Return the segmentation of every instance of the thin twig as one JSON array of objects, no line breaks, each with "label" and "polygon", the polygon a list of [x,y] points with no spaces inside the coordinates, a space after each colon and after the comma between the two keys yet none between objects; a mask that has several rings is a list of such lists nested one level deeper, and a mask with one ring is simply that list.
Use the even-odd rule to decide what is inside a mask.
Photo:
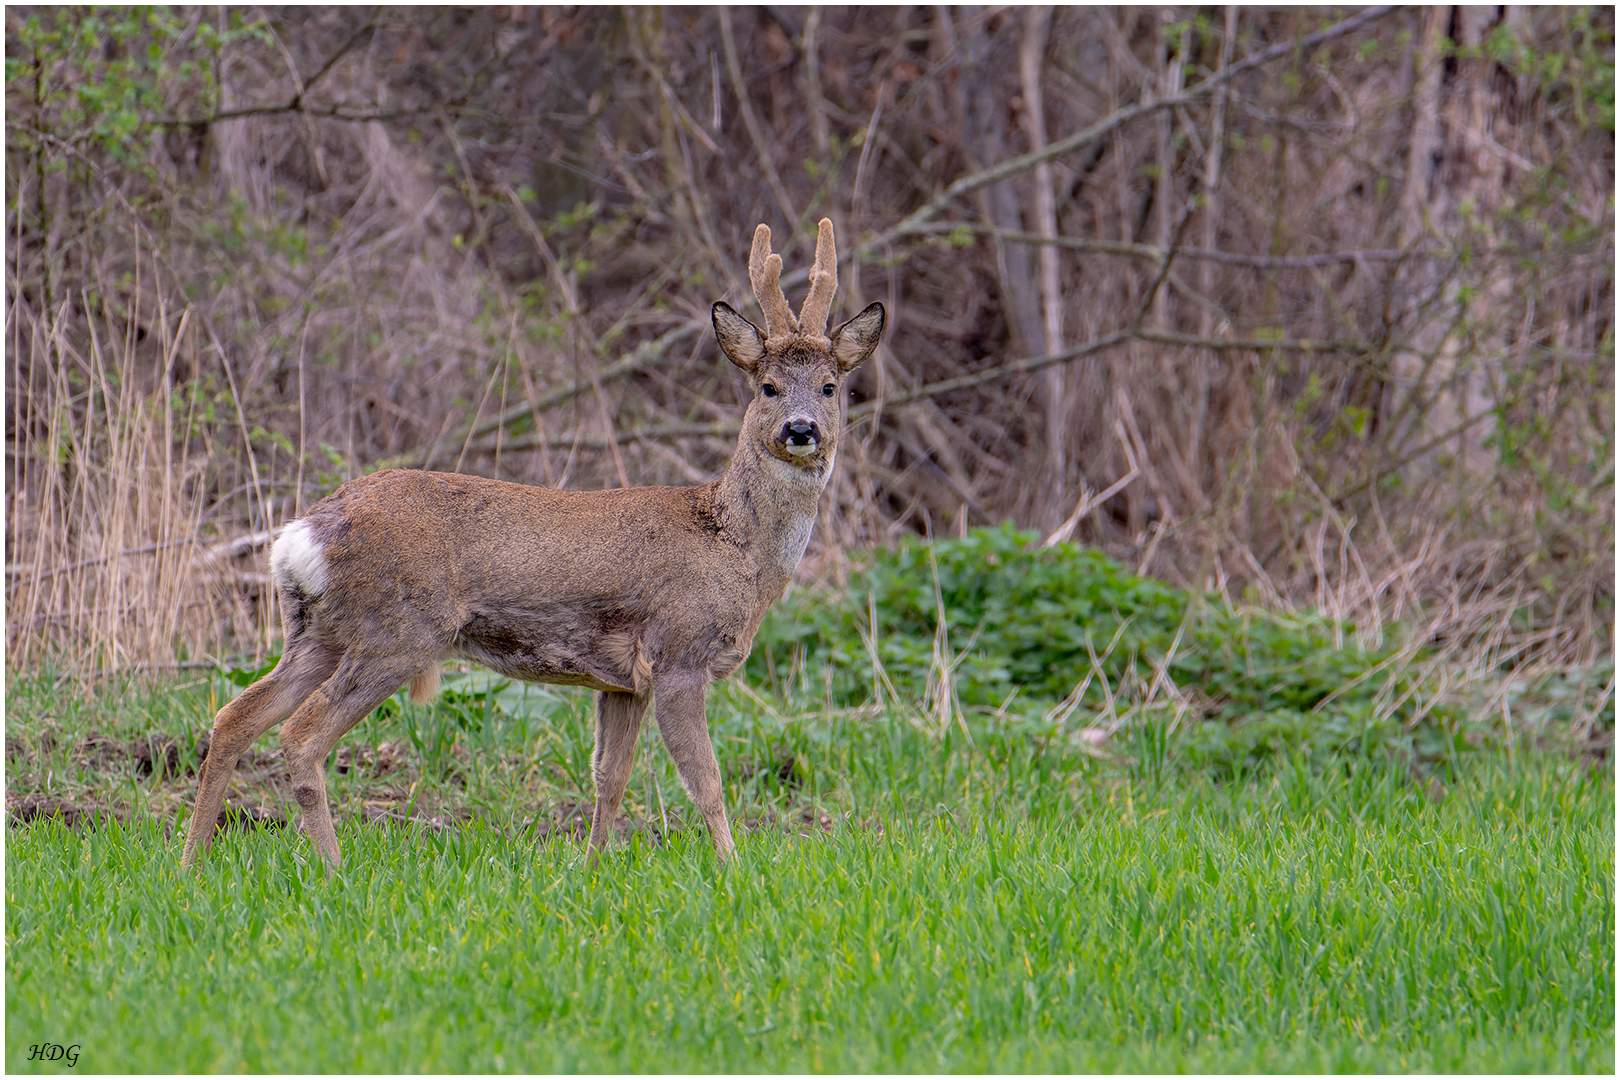
[{"label": "thin twig", "polygon": [[1099,493],[1093,493],[1082,483],[1081,494],[1074,511],[1058,528],[1043,541],[1042,547],[1052,547],[1067,541],[1080,521],[1131,483],[1140,475],[1140,468],[1129,439],[1124,432],[1122,422],[1116,420],[1115,431],[1127,456],[1128,470],[1125,475]]},{"label": "thin twig", "polygon": [[[412,468],[435,456],[440,448],[480,436],[528,417],[540,410],[556,406],[592,389],[592,381],[586,380],[549,391],[536,397],[532,403],[527,401],[438,439],[432,445],[377,462],[377,468]],[[658,338],[643,343],[634,350],[601,370],[597,377],[602,384],[634,374],[656,363],[670,347],[702,332],[708,322],[695,320],[674,328]],[[505,449],[524,449],[540,444],[514,441],[502,444]]]},{"label": "thin twig", "polygon": [[765,176],[776,200],[785,217],[788,230],[794,230],[799,222],[799,216],[772,160],[771,146],[753,109],[740,61],[731,24],[730,9],[723,5],[718,9],[721,33],[728,68],[738,100],[741,114]]},{"label": "thin twig", "polygon": [[632,37],[628,42],[632,54],[642,68],[654,81],[662,95],[684,127],[690,131],[710,152],[719,153],[719,147],[690,114],[662,73],[645,55]]},{"label": "thin twig", "polygon": [[[1194,104],[1242,73],[1299,50],[1306,50],[1353,32],[1395,10],[1391,5],[1374,6],[1319,32],[1263,49],[1177,94],[1123,107],[1087,128],[1052,143],[1041,150],[1014,157],[955,181],[932,201],[887,230],[844,252],[843,261],[854,260],[919,231],[955,201],[998,181],[1029,171],[1039,164],[1087,147],[1128,123],[1163,109]],[[782,277],[784,286],[808,280],[807,269]]]},{"label": "thin twig", "polygon": [[[1126,329],[1055,354],[1024,358],[968,375],[938,381],[887,395],[880,405],[885,409],[1039,370],[1094,354],[1136,340],[1227,350],[1362,353],[1374,351],[1373,345],[1350,341],[1317,341],[1309,339],[1218,339],[1159,331]],[[643,440],[689,437],[735,438],[741,426],[731,421],[707,424],[671,424],[615,433],[614,442],[621,444]],[[582,447],[607,450],[609,443],[605,437],[580,434],[549,438],[521,437],[502,443],[504,450],[516,451],[544,446],[552,448]],[[876,414],[880,403],[874,400],[850,406],[845,418],[851,422]],[[536,400],[536,407],[545,407],[562,399],[563,391],[555,391]],[[531,407],[526,404],[509,411],[513,420],[530,415]],[[498,426],[494,418],[480,425],[484,434]],[[490,446],[469,446],[469,453],[488,452]],[[592,386],[589,382],[566,392],[567,397]],[[620,366],[604,370],[604,380]]]},{"label": "thin twig", "polygon": [[[727,440],[735,439],[742,429],[740,423],[733,421],[718,421],[710,423],[679,423],[648,426],[634,430],[614,431],[613,440],[618,446],[636,442],[681,438],[706,437]],[[521,436],[504,440],[501,445],[502,452],[515,452],[543,447],[551,449],[568,449],[576,447],[594,450],[607,450],[610,444],[606,435],[581,431],[577,433],[550,437],[532,436]],[[492,452],[494,448],[492,443],[470,445],[468,452],[473,455]]]},{"label": "thin twig", "polygon": [[1488,408],[1465,419],[1446,431],[1384,466],[1376,468],[1364,479],[1329,496],[1331,502],[1338,503],[1376,483],[1385,476],[1392,474],[1450,440],[1459,436],[1480,422],[1497,416],[1500,411],[1495,408]]},{"label": "thin twig", "polygon": [[[1179,248],[1177,254],[1179,260],[1208,261],[1263,270],[1282,269],[1309,269],[1363,261],[1396,261],[1415,258],[1451,258],[1450,254],[1437,251],[1375,249],[1337,252],[1306,256],[1260,256],[1198,248]],[[1001,230],[988,225],[961,223],[937,223],[921,231],[928,233],[945,233],[961,231],[993,236],[1000,240],[1033,245],[1049,245],[1067,249],[1104,254],[1122,255],[1159,261],[1164,258],[1165,250],[1155,245],[1064,236],[1044,237],[1037,233]]]}]

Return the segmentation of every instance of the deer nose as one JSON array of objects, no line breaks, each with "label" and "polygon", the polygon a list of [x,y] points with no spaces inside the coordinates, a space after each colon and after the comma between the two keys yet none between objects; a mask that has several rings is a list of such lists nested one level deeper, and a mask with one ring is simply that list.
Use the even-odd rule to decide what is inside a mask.
[{"label": "deer nose", "polygon": [[813,453],[817,448],[821,439],[820,429],[814,420],[807,418],[793,418],[785,423],[780,435],[780,439],[788,453],[798,457]]}]

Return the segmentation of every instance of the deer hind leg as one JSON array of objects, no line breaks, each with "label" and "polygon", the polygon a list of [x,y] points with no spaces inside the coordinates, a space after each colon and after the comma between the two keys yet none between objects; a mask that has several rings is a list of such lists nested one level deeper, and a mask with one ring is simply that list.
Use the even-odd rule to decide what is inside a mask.
[{"label": "deer hind leg", "polygon": [[598,693],[595,738],[592,766],[596,797],[588,849],[588,859],[593,863],[612,838],[618,811],[632,772],[635,745],[648,703],[646,695],[610,691]]},{"label": "deer hind leg", "polygon": [[699,677],[661,681],[656,689],[656,716],[661,738],[675,763],[683,786],[702,814],[722,862],[730,861],[736,854],[725,810],[720,772],[707,728],[704,702],[706,683]]},{"label": "deer hind leg", "polygon": [[323,777],[323,763],[341,737],[423,667],[404,650],[398,655],[383,656],[373,653],[361,656],[353,649],[344,656],[336,671],[311,695],[282,728],[280,738],[291,773],[294,795],[302,809],[304,828],[333,871],[342,862]]},{"label": "deer hind leg", "polygon": [[182,856],[182,865],[188,867],[209,848],[228,785],[240,756],[256,739],[289,716],[337,667],[340,655],[315,642],[305,644],[290,642],[275,670],[251,685],[218,712],[200,775],[198,792]]}]

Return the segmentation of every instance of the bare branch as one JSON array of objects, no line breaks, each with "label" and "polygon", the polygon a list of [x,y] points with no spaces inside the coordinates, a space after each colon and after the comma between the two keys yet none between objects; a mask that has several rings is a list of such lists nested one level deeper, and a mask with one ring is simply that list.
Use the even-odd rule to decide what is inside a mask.
[{"label": "bare branch", "polygon": [[1304,338],[1219,338],[1185,334],[1168,331],[1143,329],[1134,336],[1142,340],[1171,345],[1203,348],[1220,351],[1262,351],[1273,350],[1308,353],[1336,353],[1352,355],[1370,355],[1379,351],[1375,343],[1330,339],[1319,340]]},{"label": "bare branch", "polygon": [[[1450,256],[1438,251],[1407,251],[1388,249],[1373,249],[1337,252],[1306,256],[1261,256],[1197,248],[1178,248],[1176,257],[1182,260],[1207,261],[1262,270],[1322,268],[1342,263],[1395,261],[1411,258],[1439,258]],[[1165,257],[1165,250],[1155,245],[1064,236],[1044,237],[1037,233],[998,230],[986,225],[964,224],[937,224],[925,230],[932,233],[946,233],[959,230],[995,236],[1006,241],[1036,245],[1048,245],[1066,249],[1102,254],[1120,255],[1160,261]]]},{"label": "bare branch", "polygon": [[633,36],[627,40],[632,53],[638,64],[654,81],[659,88],[661,94],[684,126],[689,131],[711,152],[719,153],[719,148],[708,133],[703,130],[692,117],[662,73],[646,56],[634,40]]},{"label": "bare branch", "polygon": [[723,5],[718,10],[723,43],[728,68],[739,103],[740,111],[768,183],[790,229],[796,228],[799,216],[772,160],[770,144],[754,112],[741,66],[731,24],[729,8]]},{"label": "bare branch", "polygon": [[[475,438],[532,415],[539,410],[556,406],[594,388],[589,380],[568,386],[560,387],[502,412],[439,438],[432,445],[377,462],[376,468],[414,468],[436,455],[439,450]],[[707,326],[706,321],[693,321],[681,325],[652,340],[643,343],[630,353],[602,369],[597,378],[602,383],[629,376],[657,362],[669,348],[702,332]],[[503,442],[502,449],[524,448],[516,443]]]},{"label": "bare branch", "polygon": [[[635,442],[682,438],[707,437],[728,440],[735,439],[741,429],[740,423],[733,421],[720,421],[706,424],[688,423],[653,425],[634,430],[620,431],[614,430],[611,442],[620,446]],[[544,446],[551,449],[569,449],[575,447],[596,450],[607,450],[610,445],[609,437],[599,433],[580,433],[550,437],[526,436],[503,440],[499,446],[503,453],[535,449]],[[468,446],[469,454],[491,453],[496,449],[493,442]]]},{"label": "bare branch", "polygon": [[[1376,350],[1366,343],[1343,341],[1317,341],[1309,339],[1237,339],[1206,338],[1163,331],[1126,329],[1055,354],[1024,358],[971,374],[926,384],[915,389],[895,392],[885,396],[883,406],[888,408],[924,398],[982,385],[1019,374],[1025,374],[1101,352],[1134,340],[1225,350],[1275,350],[1301,352],[1330,352],[1366,354]],[[853,406],[847,414],[851,420],[876,412],[876,401]]]},{"label": "bare branch", "polygon": [[376,30],[378,17],[381,13],[381,7],[374,7],[369,17],[344,44],[340,46],[312,76],[304,82],[302,95],[307,96],[309,92],[342,58],[359,45],[362,39]]},{"label": "bare branch", "polygon": [[282,54],[295,86],[295,94],[286,106],[265,106],[219,112],[211,117],[187,120],[181,119],[164,119],[153,121],[156,126],[169,127],[207,125],[217,121],[251,116],[298,112],[312,117],[319,116],[349,120],[380,119],[385,118],[380,114],[369,116],[341,113],[342,105],[333,105],[330,112],[307,109],[304,102],[312,88],[325,77],[340,60],[357,46],[364,37],[376,30],[381,7],[373,9],[369,17],[321,66],[308,80],[301,79],[291,57],[277,36],[271,31],[273,39]]},{"label": "bare branch", "polygon": [[149,121],[153,126],[169,128],[202,127],[226,121],[261,116],[297,115],[318,119],[330,119],[359,123],[448,114],[460,116],[485,116],[483,112],[459,103],[407,109],[378,110],[351,103],[337,103],[325,108],[310,108],[296,99],[284,105],[253,106],[223,111],[206,117],[184,118],[160,118]]},{"label": "bare branch", "polygon": [[1398,458],[1374,470],[1362,480],[1346,487],[1328,497],[1330,502],[1337,503],[1370,487],[1383,477],[1399,471],[1403,467],[1419,459],[1482,422],[1497,416],[1497,409],[1490,408],[1468,417],[1452,427]]},{"label": "bare branch", "polygon": [[[1024,358],[974,373],[886,395],[882,403],[885,409],[959,390],[972,388],[1016,375],[1030,373],[1099,353],[1134,340],[1228,351],[1256,351],[1275,350],[1312,353],[1323,352],[1366,354],[1375,351],[1374,346],[1362,342],[1302,339],[1221,339],[1149,330],[1131,331],[1127,329],[1058,353]],[[740,430],[738,423],[728,421],[705,424],[668,424],[615,433],[613,441],[622,444],[638,441],[690,437],[734,438]],[[610,441],[602,435],[581,433],[544,438],[525,436],[501,442],[502,451],[516,451],[541,447],[607,449]],[[588,383],[582,387],[566,388],[538,398],[535,408],[554,404],[590,387]],[[879,402],[869,401],[853,405],[846,413],[850,422],[876,413]],[[498,417],[480,423],[477,434],[485,434],[503,422]],[[531,414],[532,408],[526,404],[510,412],[513,420]],[[493,452],[493,444],[469,446],[469,453]],[[604,371],[603,378],[624,370],[624,361]],[[395,459],[380,467],[398,467],[402,459]]]},{"label": "bare branch", "polygon": [[[954,201],[995,182],[1027,171],[1044,162],[1083,149],[1128,123],[1161,110],[1196,103],[1238,75],[1278,58],[1347,35],[1395,10],[1392,5],[1375,6],[1323,30],[1289,42],[1283,42],[1253,54],[1180,93],[1123,107],[1084,130],[1052,143],[1041,150],[1015,157],[955,181],[941,195],[887,230],[848,250],[845,259],[857,258],[919,231]],[[784,284],[797,284],[805,279],[802,271],[788,276]]]}]

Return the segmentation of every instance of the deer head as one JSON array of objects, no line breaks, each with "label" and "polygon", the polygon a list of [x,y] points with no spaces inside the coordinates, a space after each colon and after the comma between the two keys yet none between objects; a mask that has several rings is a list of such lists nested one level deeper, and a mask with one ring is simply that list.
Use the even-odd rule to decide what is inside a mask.
[{"label": "deer head", "polygon": [[743,421],[744,439],[766,454],[824,483],[830,473],[838,439],[841,392],[846,376],[871,356],[884,329],[885,313],[882,303],[874,303],[828,335],[826,329],[837,284],[837,262],[832,223],[824,217],[819,224],[816,255],[810,278],[810,290],[797,319],[792,315],[780,285],[781,257],[771,252],[771,230],[763,223],[756,228],[749,264],[750,279],[766,324],[763,331],[722,301],[713,305],[712,316],[717,339],[727,358],[748,374],[755,393]]}]

